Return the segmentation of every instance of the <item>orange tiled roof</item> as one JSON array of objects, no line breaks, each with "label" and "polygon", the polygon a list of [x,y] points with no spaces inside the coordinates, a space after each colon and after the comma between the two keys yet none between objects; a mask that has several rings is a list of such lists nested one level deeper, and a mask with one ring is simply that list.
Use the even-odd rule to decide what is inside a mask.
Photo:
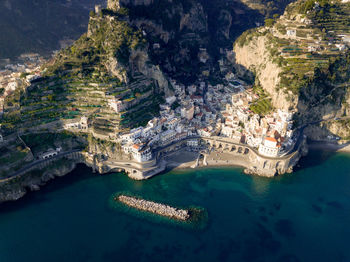
[{"label": "orange tiled roof", "polygon": [[277,142],[277,140],[275,138],[271,137],[267,137],[264,139],[272,142]]}]

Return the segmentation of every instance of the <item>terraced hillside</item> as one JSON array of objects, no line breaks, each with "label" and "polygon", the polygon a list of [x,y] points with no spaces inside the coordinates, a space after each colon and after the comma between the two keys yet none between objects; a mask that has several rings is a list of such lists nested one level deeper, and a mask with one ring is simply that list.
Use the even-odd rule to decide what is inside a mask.
[{"label": "terraced hillside", "polygon": [[[284,14],[279,19],[266,20],[266,26],[245,32],[236,42],[235,49],[238,63],[244,66],[238,69],[247,72],[244,68],[256,74],[257,84],[261,85],[271,98],[272,105],[278,108],[293,110],[297,112],[296,124],[300,125],[310,122],[335,117],[347,116],[349,112],[349,95],[348,90],[350,75],[349,37],[350,33],[350,4],[339,1],[308,1],[298,1],[288,6]],[[337,133],[336,129],[332,129],[333,133]]]},{"label": "terraced hillside", "polygon": [[33,155],[31,151],[30,150],[20,138],[16,138],[11,144],[9,144],[5,147],[1,147],[0,150],[0,179],[4,178],[10,173],[18,170],[25,165],[33,160]]},{"label": "terraced hillside", "polygon": [[[245,28],[253,27],[258,16],[250,15],[255,12],[238,2],[231,4],[218,0],[212,5],[205,1],[193,0],[188,1],[177,0],[173,1],[139,1],[134,3],[129,1],[120,1],[122,8],[103,9],[97,13],[91,12],[87,33],[81,36],[72,46],[61,51],[50,63],[43,67],[43,79],[31,84],[28,88],[19,89],[5,101],[5,115],[1,121],[4,132],[10,133],[16,130],[43,129],[59,129],[73,121],[77,121],[83,116],[87,117],[95,132],[102,137],[110,137],[129,128],[144,124],[159,112],[159,105],[172,91],[168,81],[169,77],[188,83],[209,74],[211,78],[218,78],[216,60],[222,56],[220,52],[232,44],[234,38]],[[114,101],[123,102],[123,109],[117,112],[109,106]],[[208,58],[206,63],[200,62],[201,55]]]},{"label": "terraced hillside", "polygon": [[[5,104],[5,114],[2,120],[2,127],[7,133],[17,129],[23,132],[35,129],[62,129],[65,124],[78,120],[83,116],[87,117],[93,128],[93,132],[98,136],[107,138],[121,132],[126,128],[142,125],[159,113],[159,105],[164,99],[165,92],[169,92],[167,81],[158,67],[152,64],[148,57],[147,44],[139,29],[129,25],[124,8],[118,12],[104,9],[98,14],[91,14],[88,33],[84,35],[70,47],[62,50],[56,58],[45,66],[43,78],[16,92],[8,98]],[[117,112],[109,106],[112,101],[122,101],[124,110]]]}]

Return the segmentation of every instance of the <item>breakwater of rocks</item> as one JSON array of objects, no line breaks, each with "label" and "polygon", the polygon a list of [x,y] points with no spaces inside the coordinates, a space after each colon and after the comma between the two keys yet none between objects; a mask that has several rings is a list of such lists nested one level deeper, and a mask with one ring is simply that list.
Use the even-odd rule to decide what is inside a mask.
[{"label": "breakwater of rocks", "polygon": [[116,196],[115,200],[117,200],[128,206],[141,210],[152,213],[171,218],[179,220],[186,221],[190,218],[190,214],[189,210],[175,208],[168,205],[163,204],[134,197],[130,196],[122,195],[118,195],[120,196]]}]

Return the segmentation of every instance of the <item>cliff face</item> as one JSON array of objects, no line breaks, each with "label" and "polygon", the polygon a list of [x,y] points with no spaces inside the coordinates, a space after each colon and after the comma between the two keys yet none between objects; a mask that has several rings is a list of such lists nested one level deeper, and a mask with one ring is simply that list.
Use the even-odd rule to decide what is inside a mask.
[{"label": "cliff face", "polygon": [[53,166],[50,166],[41,170],[36,170],[25,175],[5,182],[0,182],[0,202],[14,201],[19,199],[23,197],[28,191],[35,191],[39,190],[41,186],[43,186],[48,182],[56,177],[60,177],[65,175],[72,171],[76,167],[76,163],[66,160],[57,163]]},{"label": "cliff face", "polygon": [[[345,124],[340,124],[338,120],[330,123],[330,119],[337,118],[347,118],[349,109],[349,94],[347,90],[350,73],[349,45],[341,35],[349,31],[349,27],[344,28],[340,21],[346,21],[350,14],[350,5],[337,1],[331,2],[325,1],[322,6],[317,6],[316,2],[299,0],[287,7],[285,13],[278,19],[267,21],[267,26],[245,32],[237,40],[234,46],[238,73],[255,75],[255,85],[260,86],[269,94],[274,107],[295,112],[295,125],[300,126],[313,123],[319,127],[305,131],[313,138],[320,138],[331,134],[340,136],[344,138],[348,137],[350,133],[344,131]],[[321,122],[327,119],[327,123]]]},{"label": "cliff face", "polygon": [[280,74],[282,70],[272,59],[270,53],[268,49],[269,47],[268,39],[265,35],[261,35],[253,38],[248,44],[243,46],[235,45],[234,50],[236,55],[237,69],[240,74],[245,74],[247,70],[256,74],[255,76],[264,90],[265,90],[272,99],[272,102],[275,107],[285,110],[295,107],[297,100],[293,103],[288,99],[286,94],[280,89],[279,91],[277,88],[280,82]]},{"label": "cliff face", "polygon": [[[71,46],[62,50],[46,67],[45,77],[29,86],[24,93],[17,93],[15,98],[17,111],[13,112],[20,120],[13,124],[13,117],[5,114],[5,122],[11,122],[11,125],[3,125],[4,129],[28,128],[55,120],[59,129],[67,120],[76,117],[87,116],[94,126],[94,133],[106,138],[128,128],[143,125],[150,119],[159,114],[159,106],[167,96],[172,95],[172,87],[168,85],[170,77],[188,85],[205,77],[209,74],[211,78],[219,77],[217,60],[221,58],[222,54],[231,47],[234,39],[246,28],[254,26],[258,16],[254,16],[255,12],[240,3],[229,4],[225,1],[217,0],[212,3],[202,0],[108,0],[108,9],[103,9],[96,14],[92,12],[89,22],[87,33],[83,35]],[[123,109],[117,115],[108,104],[113,100],[117,100],[123,102]],[[52,112],[53,105],[60,110]],[[201,62],[204,56],[206,63]],[[26,120],[34,119],[34,123]],[[35,118],[37,113],[41,118]],[[33,116],[33,109],[37,110]],[[52,104],[47,103],[49,98]]]},{"label": "cliff face", "polygon": [[283,12],[285,7],[290,3],[294,1],[292,0],[280,0],[276,1],[262,0],[258,1],[254,0],[241,0],[242,2],[251,8],[258,11],[266,17],[272,17],[274,14]]}]

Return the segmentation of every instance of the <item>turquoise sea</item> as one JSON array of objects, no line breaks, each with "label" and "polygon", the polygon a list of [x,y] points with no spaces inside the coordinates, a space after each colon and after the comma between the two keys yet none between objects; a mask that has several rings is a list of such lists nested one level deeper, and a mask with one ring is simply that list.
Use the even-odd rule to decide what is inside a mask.
[{"label": "turquoise sea", "polygon": [[[244,261],[292,262],[299,261],[350,261],[350,156],[345,154],[334,154],[319,151],[311,153],[301,161],[299,170],[292,174],[270,179],[244,175],[240,168],[215,168],[194,170],[172,171],[145,181],[133,181],[121,174],[96,175],[88,168],[82,165],[65,177],[54,180],[37,192],[30,193],[19,201],[0,205],[0,262],[47,261],[53,262],[88,261]],[[150,199],[159,200],[172,205],[186,207],[192,205],[204,207],[208,212],[209,219],[205,229],[192,229],[148,217],[144,218],[109,206],[109,199],[112,194],[119,191],[127,191]]]}]

